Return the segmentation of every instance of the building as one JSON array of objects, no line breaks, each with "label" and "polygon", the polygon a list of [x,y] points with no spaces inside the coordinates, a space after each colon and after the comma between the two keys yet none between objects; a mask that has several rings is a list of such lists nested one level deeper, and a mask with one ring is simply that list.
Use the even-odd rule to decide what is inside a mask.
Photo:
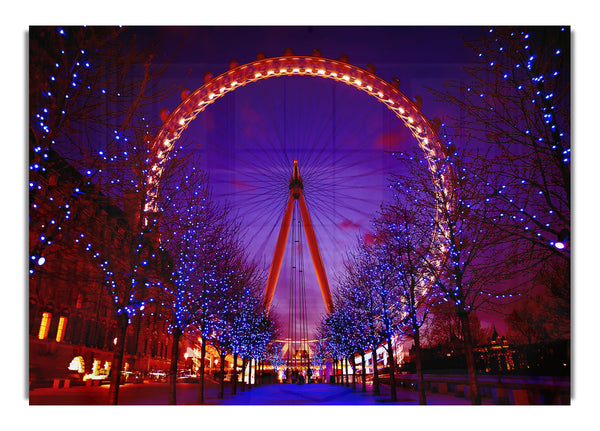
[{"label": "building", "polygon": [[479,370],[488,373],[508,372],[515,369],[515,362],[514,358],[515,354],[514,348],[511,347],[504,336],[499,336],[494,326],[493,333],[487,344],[478,346],[474,348],[474,353],[476,357],[477,366]]},{"label": "building", "polygon": [[[49,149],[43,159],[32,152],[30,158],[35,161],[30,172],[30,208],[29,231],[30,268],[29,275],[29,370],[30,388],[50,384],[56,379],[69,379],[75,382],[106,379],[113,358],[113,349],[118,339],[115,302],[105,283],[106,269],[95,259],[95,255],[109,256],[112,268],[119,268],[125,275],[133,239],[131,227],[135,220],[126,205],[119,205],[101,192],[58,154]],[[149,301],[131,320],[127,330],[123,363],[123,370],[147,373],[170,368],[171,340],[162,306],[149,298],[157,297],[154,286],[140,290]],[[151,261],[146,279],[156,282],[167,281],[168,256],[161,255]],[[185,360],[183,355],[190,342],[182,340],[180,348],[182,368]],[[100,251],[93,255],[93,246]]]}]

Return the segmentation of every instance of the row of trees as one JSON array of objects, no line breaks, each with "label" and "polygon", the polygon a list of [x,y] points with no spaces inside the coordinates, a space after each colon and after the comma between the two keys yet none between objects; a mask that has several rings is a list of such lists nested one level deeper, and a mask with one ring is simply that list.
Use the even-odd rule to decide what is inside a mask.
[{"label": "row of trees", "polygon": [[264,271],[255,263],[248,260],[239,233],[239,225],[231,218],[227,207],[218,206],[211,200],[207,175],[192,165],[187,173],[179,171],[171,189],[168,175],[163,180],[159,212],[161,219],[160,228],[161,248],[165,250],[170,260],[169,283],[164,286],[160,300],[168,310],[164,317],[170,324],[172,339],[170,382],[171,386],[169,404],[176,404],[176,385],[179,339],[188,332],[201,341],[199,404],[204,402],[204,368],[207,344],[211,344],[220,356],[220,384],[219,397],[223,397],[225,356],[233,355],[234,370],[233,383],[237,383],[237,367],[238,357],[243,358],[242,369],[246,369],[247,360],[263,358],[277,333],[274,320],[263,308],[262,290],[266,281]]},{"label": "row of trees", "polygon": [[[93,262],[102,274],[101,293],[108,295],[117,328],[108,403],[117,404],[120,379],[127,329],[134,315],[156,313],[168,321],[172,339],[169,403],[176,403],[175,387],[181,337],[187,335],[202,342],[201,379],[198,400],[204,402],[204,359],[207,344],[212,344],[223,358],[231,353],[237,366],[238,355],[246,360],[263,357],[276,331],[273,319],[262,310],[261,289],[265,281],[262,269],[248,260],[240,238],[240,230],[229,209],[211,202],[208,176],[194,167],[194,154],[177,154],[159,168],[163,170],[159,196],[154,197],[156,212],[148,212],[147,191],[152,188],[150,170],[158,166],[150,164],[155,158],[151,142],[161,124],[154,122],[156,105],[175,92],[176,88],[165,88],[160,81],[169,60],[156,59],[155,43],[138,43],[134,37],[121,28],[31,27],[30,35],[30,276],[34,277],[52,266],[46,262],[58,259],[59,249],[75,249],[81,258]],[[120,227],[120,241],[109,240],[105,235],[91,235],[76,213],[81,197],[115,203],[127,220]],[[68,183],[60,180],[69,172],[56,170],[54,153],[67,161],[68,170],[74,168],[82,175],[70,176]]]},{"label": "row of trees", "polygon": [[[542,284],[562,298],[558,324],[561,328],[569,327],[570,251],[565,242],[570,228],[569,29],[553,28],[521,29],[501,28],[491,29],[487,38],[469,43],[477,54],[475,63],[467,69],[470,79],[449,84],[448,90],[433,92],[457,113],[444,128],[443,139],[445,146],[433,160],[426,161],[418,152],[396,153],[395,157],[406,166],[406,173],[391,176],[394,200],[384,205],[374,222],[372,240],[362,239],[347,258],[345,275],[339,280],[334,312],[322,321],[320,337],[333,358],[353,358],[368,349],[374,352],[382,344],[388,350],[392,396],[395,400],[394,361],[391,337],[397,333],[414,342],[421,403],[426,403],[420,354],[422,329],[438,319],[445,319],[449,310],[459,323],[469,379],[468,392],[473,404],[480,403],[470,323],[478,311],[510,313],[511,304],[526,297],[531,288]],[[522,308],[517,307],[509,321],[526,320]],[[374,358],[374,392],[378,392],[377,366]],[[569,331],[562,329],[559,335],[569,337]]]}]

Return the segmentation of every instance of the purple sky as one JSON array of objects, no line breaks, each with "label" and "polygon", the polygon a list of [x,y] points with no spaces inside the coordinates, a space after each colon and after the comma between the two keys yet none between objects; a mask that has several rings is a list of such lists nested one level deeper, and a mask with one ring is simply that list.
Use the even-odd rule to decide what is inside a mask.
[{"label": "purple sky", "polygon": [[[305,187],[305,197],[314,224],[330,286],[333,291],[346,252],[356,244],[357,237],[368,234],[370,221],[383,201],[389,198],[386,188],[388,173],[402,168],[385,151],[414,147],[418,144],[399,119],[379,102],[353,88],[329,80],[306,77],[278,77],[245,86],[219,100],[198,116],[184,133],[182,142],[199,150],[201,166],[209,172],[216,199],[229,202],[242,219],[250,251],[268,270],[288,195],[288,184],[294,158],[298,160]],[[193,91],[202,85],[204,74],[209,71],[215,76],[226,71],[232,58],[242,63],[255,60],[257,52],[262,51],[269,57],[283,55],[285,49],[290,48],[298,55],[310,55],[314,48],[320,49],[323,57],[338,59],[342,53],[348,55],[351,64],[362,67],[372,62],[378,75],[386,80],[399,77],[401,91],[410,98],[420,94],[424,101],[422,112],[431,119],[436,116],[443,117],[445,107],[434,102],[425,87],[441,88],[446,81],[462,76],[460,68],[472,58],[461,37],[472,39],[486,30],[479,27],[165,27],[160,29],[143,29],[146,35],[163,34],[165,51],[175,56],[168,77]],[[309,329],[326,313],[305,241],[304,243]],[[287,327],[290,252],[287,248],[272,308],[281,317],[283,327]],[[181,100],[174,98],[158,108],[174,109]]]}]

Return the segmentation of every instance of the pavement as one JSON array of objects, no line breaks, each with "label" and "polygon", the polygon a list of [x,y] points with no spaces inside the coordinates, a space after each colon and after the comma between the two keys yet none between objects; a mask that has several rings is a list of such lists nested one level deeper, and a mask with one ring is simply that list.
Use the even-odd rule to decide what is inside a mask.
[{"label": "pavement", "polygon": [[[402,388],[396,388],[397,400],[392,403],[389,386],[380,385],[380,395],[376,396],[372,394],[372,386],[368,384],[366,393],[361,391],[361,385],[357,383],[357,389],[353,391],[351,386],[328,384],[305,384],[301,385],[291,384],[282,384],[278,385],[258,386],[249,391],[231,398],[223,400],[222,404],[227,405],[419,405],[419,396],[417,392]],[[429,393],[427,398],[428,404],[449,405],[471,405],[468,399],[457,397],[452,394],[435,394]]]},{"label": "pavement", "polygon": [[[255,386],[242,392],[238,386],[236,395],[231,395],[231,384],[226,385],[224,397],[220,400],[217,396],[218,385],[210,383],[205,386],[205,404],[237,406],[250,405],[313,405],[418,405],[418,393],[404,388],[397,388],[397,402],[391,402],[389,386],[381,385],[381,394],[377,396],[372,395],[372,387],[368,384],[366,393],[361,391],[361,385],[357,382],[357,389],[353,391],[351,386],[328,384],[275,384]],[[76,387],[55,389],[49,388],[39,388],[29,392],[29,405],[106,405],[108,398],[108,384],[97,387]],[[167,383],[145,383],[141,384],[126,384],[121,386],[119,392],[119,405],[167,405],[169,388]],[[195,383],[177,383],[177,405],[197,405],[199,385]],[[449,394],[431,393],[427,392],[427,405],[470,405],[469,399]]]}]

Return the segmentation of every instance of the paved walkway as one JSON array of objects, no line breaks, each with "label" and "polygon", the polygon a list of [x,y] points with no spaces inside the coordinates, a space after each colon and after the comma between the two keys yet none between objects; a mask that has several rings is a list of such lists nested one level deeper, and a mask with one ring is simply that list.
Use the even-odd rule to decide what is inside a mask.
[{"label": "paved walkway", "polygon": [[[361,385],[357,384],[357,390],[353,391],[351,385],[347,387],[342,385],[324,384],[306,384],[302,385],[290,384],[280,384],[258,386],[238,395],[224,399],[221,404],[226,405],[418,405],[418,393],[402,388],[397,388],[397,402],[391,402],[389,386],[381,385],[381,395],[375,397],[372,392],[372,387],[368,386],[366,392],[361,392]],[[427,393],[428,404],[439,405],[466,405],[470,404],[469,400],[454,396],[454,394],[437,394]]]},{"label": "paved walkway", "polygon": [[[300,405],[418,405],[418,393],[404,388],[397,388],[397,401],[392,404],[388,385],[381,385],[381,396],[374,396],[370,384],[367,388],[367,392],[361,392],[361,385],[357,383],[357,390],[353,391],[351,386],[328,384],[277,384],[256,386],[241,393],[239,386],[237,395],[231,395],[231,385],[226,385],[223,399],[217,398],[217,385],[207,384],[205,391],[205,405],[285,405],[289,406]],[[102,405],[108,402],[108,384],[100,387],[77,387],[62,389],[35,389],[29,393],[29,405]],[[168,405],[168,385],[164,383],[145,383],[143,384],[126,384],[121,387],[119,393],[119,405]],[[198,383],[178,383],[177,388],[177,405],[197,405]],[[427,403],[431,405],[469,405],[469,400],[450,394],[440,394],[427,392]]]},{"label": "paved walkway", "polygon": [[301,385],[293,384],[280,384],[276,385],[267,385],[254,387],[250,390],[229,399],[224,400],[223,405],[348,405],[375,404],[377,399],[371,394],[367,393],[355,392],[343,386],[324,384],[305,384]]}]

